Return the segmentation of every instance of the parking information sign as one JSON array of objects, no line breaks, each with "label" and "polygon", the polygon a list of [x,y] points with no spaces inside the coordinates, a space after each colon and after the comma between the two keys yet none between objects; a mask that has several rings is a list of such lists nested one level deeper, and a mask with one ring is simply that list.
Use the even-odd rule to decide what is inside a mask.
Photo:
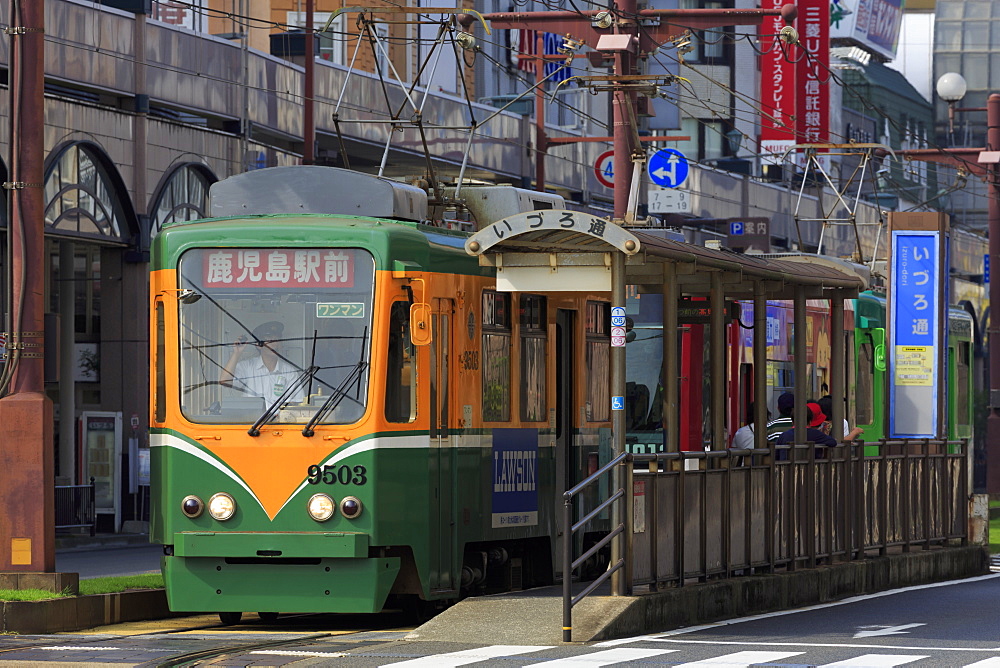
[{"label": "parking information sign", "polygon": [[890,436],[897,438],[935,438],[938,426],[938,349],[946,343],[940,340],[942,311],[938,296],[939,278],[942,274],[939,264],[940,252],[940,233],[904,230],[892,232],[892,264],[890,302],[892,373],[890,423]]},{"label": "parking information sign", "polygon": [[626,316],[624,307],[612,307],[611,312],[611,347],[621,347],[625,346],[626,340]]},{"label": "parking information sign", "polygon": [[689,165],[683,153],[674,149],[662,149],[657,151],[649,158],[647,170],[651,180],[657,185],[668,188],[675,188],[679,186],[686,180],[689,170]]}]

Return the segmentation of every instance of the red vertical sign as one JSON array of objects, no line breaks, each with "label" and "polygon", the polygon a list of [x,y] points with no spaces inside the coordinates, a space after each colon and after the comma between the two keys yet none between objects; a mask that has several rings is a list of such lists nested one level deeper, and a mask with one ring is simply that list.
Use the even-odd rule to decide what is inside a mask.
[{"label": "red vertical sign", "polygon": [[[761,39],[761,46],[768,52],[761,56],[761,122],[760,151],[765,162],[779,163],[785,151],[794,143],[795,89],[795,65],[786,59],[786,51],[790,54],[796,51],[795,47],[782,47],[776,36],[784,25],[784,20],[779,16],[768,16],[761,25],[761,34],[768,36]],[[779,10],[787,0],[765,0],[763,8]]]},{"label": "red vertical sign", "polygon": [[797,26],[801,48],[794,50],[800,58],[797,65],[796,130],[800,143],[824,143],[829,141],[829,35],[830,29],[829,0],[797,0],[798,11]]}]

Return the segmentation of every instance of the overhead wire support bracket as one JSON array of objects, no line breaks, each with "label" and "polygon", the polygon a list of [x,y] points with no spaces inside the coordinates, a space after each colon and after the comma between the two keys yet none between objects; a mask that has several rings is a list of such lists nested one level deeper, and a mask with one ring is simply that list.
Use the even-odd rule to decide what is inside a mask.
[{"label": "overhead wire support bracket", "polygon": [[[877,192],[876,172],[869,169],[873,160],[896,159],[895,152],[888,146],[878,143],[849,143],[845,144],[823,143],[804,143],[790,146],[781,157],[781,162],[788,161],[790,155],[800,151],[804,153],[805,165],[793,214],[800,248],[804,247],[800,222],[822,222],[817,251],[821,254],[827,227],[831,225],[851,225],[854,233],[858,262],[865,263],[859,225],[878,225],[870,263],[874,266],[885,221],[880,207],[878,213],[878,223],[859,223],[857,219],[858,208],[862,200],[862,189],[866,175],[871,174],[873,181],[873,191]],[[816,204],[822,213],[819,217],[804,217],[800,215],[806,186],[809,182],[811,171],[821,176],[835,196],[835,203],[828,210],[823,208],[823,201]],[[821,159],[828,156],[852,156],[858,159],[853,172],[846,178],[841,177],[841,187],[835,185]],[[846,210],[846,216],[834,216],[838,206]],[[857,183],[853,196],[849,192]]]}]

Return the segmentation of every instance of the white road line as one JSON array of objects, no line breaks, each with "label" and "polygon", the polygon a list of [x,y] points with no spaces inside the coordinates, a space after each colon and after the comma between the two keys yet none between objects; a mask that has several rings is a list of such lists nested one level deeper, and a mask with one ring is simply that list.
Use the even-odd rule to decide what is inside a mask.
[{"label": "white road line", "polygon": [[538,666],[562,668],[593,668],[618,663],[631,662],[677,651],[675,650],[641,649],[635,648],[620,648],[601,651],[589,654],[546,661],[534,664],[524,664],[528,666]]},{"label": "white road line", "polygon": [[250,654],[261,655],[293,656],[319,658],[319,657],[332,658],[343,658],[351,655],[343,652],[312,652],[302,651],[280,650],[257,650],[250,652]]},{"label": "white road line", "polygon": [[382,665],[389,666],[399,666],[437,668],[450,668],[501,657],[535,652],[552,648],[552,646],[531,646],[497,645],[449,653],[432,655],[416,659]]},{"label": "white road line", "polygon": [[695,640],[660,638],[649,638],[649,642],[681,644],[716,645],[758,646],[800,648],[846,648],[891,650],[918,651],[948,651],[971,652],[1000,652],[1000,647],[955,647],[888,645],[876,645],[857,643],[818,643],[796,642],[772,642],[759,640],[749,641],[742,640],[738,641]]},{"label": "white road line", "polygon": [[1000,668],[1000,657],[991,657],[968,665],[963,668]]},{"label": "white road line", "polygon": [[911,591],[976,582],[1000,577],[1000,573],[993,574],[964,579],[918,585],[853,597],[837,601],[805,607],[732,619],[716,623],[683,628],[655,635],[646,635],[594,644],[598,647],[625,644],[632,642],[648,641],[654,638],[663,638],[727,626],[740,623],[830,608]]},{"label": "white road line", "polygon": [[92,646],[46,646],[44,647],[38,647],[34,649],[50,650],[73,651],[123,651],[124,648],[116,647]]},{"label": "white road line", "polygon": [[802,652],[787,653],[787,652],[743,651],[694,662],[679,664],[673,668],[698,668],[702,667],[727,668],[746,668],[752,664],[769,663],[802,654]]},{"label": "white road line", "polygon": [[904,665],[922,659],[929,658],[925,655],[900,655],[878,654],[867,654],[854,658],[827,664],[823,664],[822,668],[891,668],[895,666]]}]

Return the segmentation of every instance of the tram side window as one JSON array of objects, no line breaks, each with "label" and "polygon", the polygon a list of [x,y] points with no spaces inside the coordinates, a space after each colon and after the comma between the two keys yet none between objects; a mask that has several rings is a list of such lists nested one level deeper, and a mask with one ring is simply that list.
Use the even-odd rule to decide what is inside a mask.
[{"label": "tram side window", "polygon": [[155,310],[156,344],[155,377],[154,416],[155,421],[161,423],[166,420],[166,387],[165,382],[166,374],[165,351],[165,310],[163,302],[157,302]]},{"label": "tram side window", "polygon": [[544,297],[533,295],[521,295],[520,300],[521,375],[521,419],[527,421],[547,421],[546,390],[546,350],[547,346],[546,325],[546,301]]},{"label": "tram side window", "polygon": [[586,342],[587,396],[586,412],[588,421],[606,421],[610,419],[610,389],[609,385],[610,363],[610,304],[603,302],[588,302],[586,309]]},{"label": "tram side window", "polygon": [[971,345],[967,342],[959,342],[957,346],[956,375],[956,405],[958,409],[956,413],[956,422],[961,425],[970,425],[971,412],[967,408],[970,404],[971,399],[969,395],[969,380],[971,356]]},{"label": "tram side window", "polygon": [[511,337],[510,294],[484,290],[482,298],[482,349],[483,353],[482,370],[483,399],[482,408],[482,420],[491,422],[509,421],[511,417],[510,411],[511,399],[510,387],[511,383]]},{"label": "tram side window", "polygon": [[406,423],[413,421],[416,416],[416,360],[414,348],[410,338],[410,307],[408,302],[399,301],[392,304],[389,321],[385,401],[385,415],[388,422]]},{"label": "tram side window", "polygon": [[867,341],[859,346],[858,355],[855,410],[856,408],[856,420],[858,425],[867,425],[874,423],[874,402],[873,391],[874,369],[874,345]]}]

